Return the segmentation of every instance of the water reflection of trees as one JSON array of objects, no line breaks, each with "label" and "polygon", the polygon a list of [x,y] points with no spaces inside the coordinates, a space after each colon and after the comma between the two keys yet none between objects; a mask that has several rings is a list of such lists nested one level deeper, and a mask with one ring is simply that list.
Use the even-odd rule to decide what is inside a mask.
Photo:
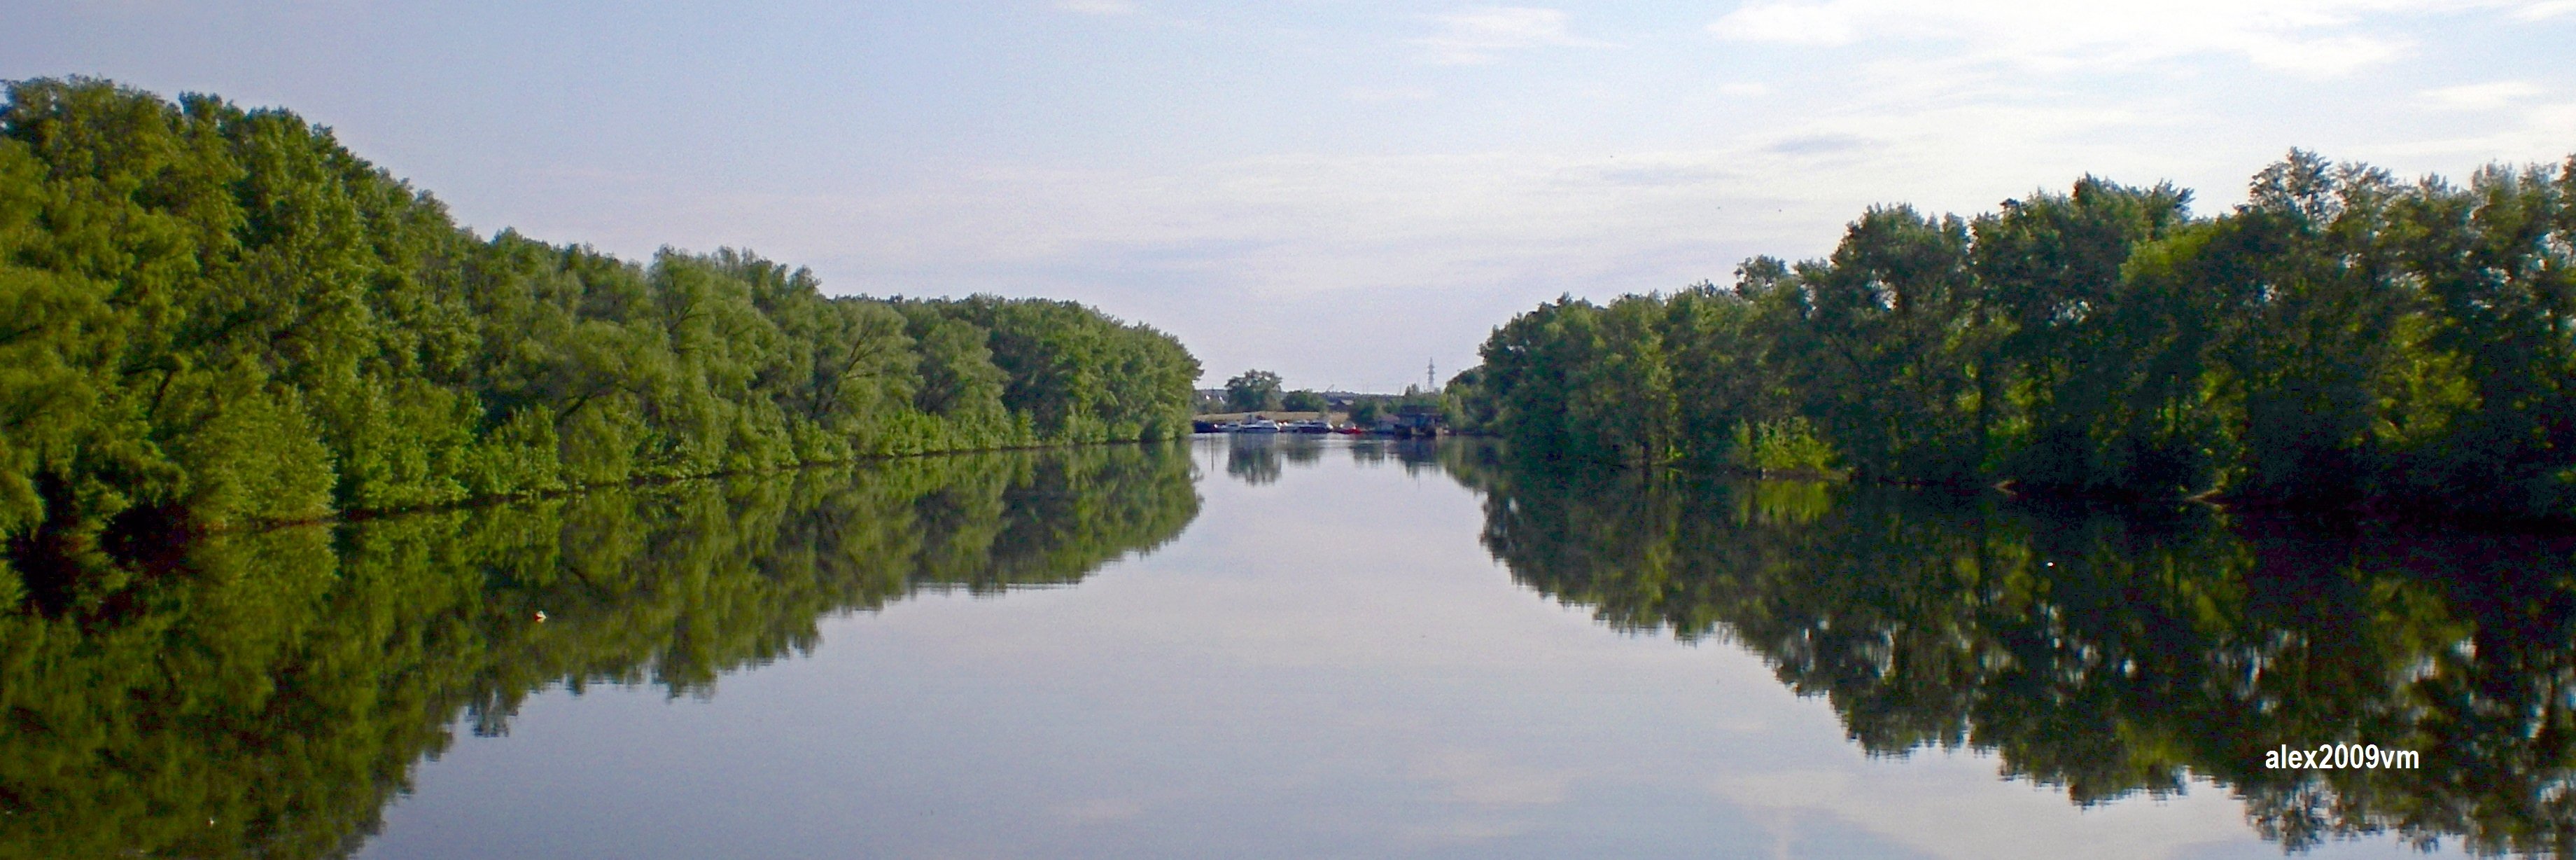
[{"label": "water reflection of trees", "polygon": [[[1788,482],[1685,486],[1649,483],[1630,474],[1546,472],[1464,454],[1449,459],[1460,480],[1486,493],[1486,544],[1524,583],[1620,628],[1728,638],[1764,658],[1797,693],[1827,697],[1854,739],[1876,755],[1961,746],[1998,754],[2006,775],[2062,788],[2078,804],[2179,791],[2193,776],[2213,780],[2241,797],[2257,830],[2291,848],[2379,832],[2422,846],[2456,842],[2475,852],[2569,854],[2576,846],[2576,571],[2576,541],[2230,518],[2205,508],[2143,513],[2048,509],[1978,497]],[[2265,751],[2332,742],[2421,751],[2421,770],[2267,771]]]},{"label": "water reflection of trees", "polygon": [[1226,440],[1226,471],[1228,475],[1251,485],[1258,486],[1277,482],[1284,472],[1283,460],[1280,453],[1276,434],[1258,434],[1238,433],[1229,435]]},{"label": "water reflection of trees", "polygon": [[654,684],[676,695],[710,695],[718,675],[812,649],[821,616],[877,608],[922,589],[990,590],[1075,581],[1115,557],[1174,538],[1198,511],[1185,452],[1164,445],[929,457],[760,477],[607,491],[517,505],[213,537],[141,562],[92,553],[79,577],[38,570],[0,578],[0,594],[22,583],[0,629],[0,858],[139,856],[312,857],[353,854],[420,757],[444,749],[460,712],[478,733],[500,733],[525,697],[552,684]]},{"label": "water reflection of trees", "polygon": [[1312,466],[1320,464],[1331,450],[1346,451],[1354,463],[1367,467],[1395,463],[1411,474],[1442,472],[1443,453],[1456,446],[1428,439],[1369,436],[1332,436],[1297,434],[1254,434],[1236,433],[1218,437],[1201,437],[1213,469],[1216,449],[1223,448],[1225,473],[1255,487],[1279,481],[1289,466]]},{"label": "water reflection of trees", "polygon": [[1349,449],[1354,462],[1366,466],[1372,466],[1392,463],[1401,465],[1408,474],[1441,471],[1440,459],[1444,450],[1455,447],[1424,438],[1364,437],[1350,440]]},{"label": "water reflection of trees", "polygon": [[1286,463],[1301,466],[1310,466],[1320,463],[1325,447],[1322,436],[1301,434],[1275,436],[1276,446]]}]

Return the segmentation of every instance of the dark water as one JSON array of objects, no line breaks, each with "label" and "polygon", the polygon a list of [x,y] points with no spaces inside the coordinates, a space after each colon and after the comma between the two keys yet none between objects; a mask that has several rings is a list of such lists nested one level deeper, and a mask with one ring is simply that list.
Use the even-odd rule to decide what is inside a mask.
[{"label": "dark water", "polygon": [[[2576,548],[2562,540],[2325,527],[2186,510],[2109,513],[1948,494],[1790,483],[1708,484],[1518,466],[1474,444],[1268,438],[912,460],[233,536],[69,581],[26,574],[18,611],[0,617],[0,857],[1114,857],[2005,856],[2270,857],[2562,851],[2576,840],[2568,777],[2576,763]],[[2266,770],[2264,751],[2339,742],[2419,751],[2416,770]]]}]

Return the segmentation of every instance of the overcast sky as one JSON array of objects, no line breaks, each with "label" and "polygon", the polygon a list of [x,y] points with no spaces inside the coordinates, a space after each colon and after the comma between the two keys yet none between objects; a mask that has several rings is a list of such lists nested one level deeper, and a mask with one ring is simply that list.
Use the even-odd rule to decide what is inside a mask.
[{"label": "overcast sky", "polygon": [[2489,161],[2558,161],[2576,150],[2576,0],[2097,0],[2089,2],[1866,0],[1505,6],[1365,0],[1287,0],[1265,4],[1132,0],[919,3],[460,3],[323,0],[272,3],[0,2],[0,78],[92,74],[160,93],[211,92],[249,106],[282,105],[333,129],[358,153],[433,192],[480,234],[503,228],[630,256],[734,246],[815,270],[831,293],[958,295],[976,292],[1072,298],[1176,334],[1205,362],[1209,385],[1253,366],[1283,373],[1292,387],[1399,388],[1435,360],[1442,378],[1467,365],[1493,325],[1560,292],[1600,298],[1720,281],[1747,255],[1818,256],[1873,202],[1971,214],[2090,172],[2127,183],[2180,182],[2208,214],[2240,202],[2245,178],[2295,146],[2398,171],[2459,177]]}]

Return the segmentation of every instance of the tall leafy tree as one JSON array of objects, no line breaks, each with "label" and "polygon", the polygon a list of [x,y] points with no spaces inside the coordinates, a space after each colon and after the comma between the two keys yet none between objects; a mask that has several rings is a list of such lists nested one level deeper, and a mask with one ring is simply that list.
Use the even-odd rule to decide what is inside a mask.
[{"label": "tall leafy tree", "polygon": [[1236,411],[1243,412],[1278,409],[1284,405],[1281,376],[1273,372],[1255,369],[1248,370],[1229,379],[1225,387],[1228,407]]}]

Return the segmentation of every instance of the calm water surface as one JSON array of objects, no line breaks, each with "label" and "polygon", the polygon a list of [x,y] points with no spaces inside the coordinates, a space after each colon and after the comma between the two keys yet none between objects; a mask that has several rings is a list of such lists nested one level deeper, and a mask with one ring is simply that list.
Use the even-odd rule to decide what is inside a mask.
[{"label": "calm water surface", "polygon": [[[2380,856],[2557,849],[2571,834],[2571,550],[2561,541],[2326,530],[2183,510],[2148,514],[2049,510],[1998,499],[1805,484],[1647,484],[1635,476],[1514,467],[1474,444],[1203,436],[1189,445],[937,458],[243,537],[192,552],[187,570],[103,596],[31,583],[33,612],[10,618],[2,856],[741,857],[2119,857]],[[2417,771],[2270,772],[2263,750],[2342,741],[2421,750]]]}]

